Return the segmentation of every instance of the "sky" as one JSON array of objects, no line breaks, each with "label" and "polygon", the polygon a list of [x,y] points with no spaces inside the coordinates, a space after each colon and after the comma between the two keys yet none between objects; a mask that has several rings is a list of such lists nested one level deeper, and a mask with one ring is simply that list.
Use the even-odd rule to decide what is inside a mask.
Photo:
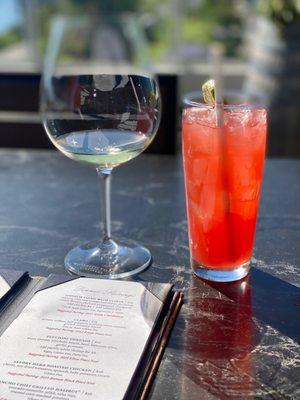
[{"label": "sky", "polygon": [[0,0],[0,33],[2,33],[6,30],[18,24],[21,20],[21,13],[20,0]]}]

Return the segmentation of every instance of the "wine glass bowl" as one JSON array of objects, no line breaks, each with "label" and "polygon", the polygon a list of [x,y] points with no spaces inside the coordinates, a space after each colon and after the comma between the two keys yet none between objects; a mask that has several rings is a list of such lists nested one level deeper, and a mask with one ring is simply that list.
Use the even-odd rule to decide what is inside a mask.
[{"label": "wine glass bowl", "polygon": [[[97,25],[95,17],[90,24],[88,20],[59,19],[53,24],[45,60],[45,65],[41,87],[41,111],[46,132],[52,143],[65,155],[74,160],[94,167],[98,173],[102,200],[102,215],[104,230],[102,239],[78,246],[70,251],[65,258],[65,266],[69,272],[80,275],[109,278],[113,279],[127,277],[145,269],[151,263],[151,254],[146,248],[130,240],[119,239],[118,243],[111,238],[110,217],[110,176],[113,169],[137,156],[149,146],[157,131],[160,120],[160,95],[156,80],[140,63],[141,55],[135,57],[133,49],[141,49],[141,38],[137,37],[139,45],[128,46],[135,38],[122,19],[110,26],[111,18],[104,23],[103,16]],[[129,35],[124,46],[118,40],[122,26]],[[106,30],[114,39],[114,51],[104,39]],[[80,31],[80,41],[74,41],[75,33]],[[122,47],[122,51],[116,52],[116,48]],[[111,35],[115,28],[116,36]]]},{"label": "wine glass bowl", "polygon": [[101,74],[97,75],[83,75],[52,77],[51,94],[55,94],[53,99],[44,95],[43,117],[45,129],[51,141],[63,154],[72,159],[92,165],[99,169],[104,168],[111,169],[137,156],[150,144],[154,137],[159,123],[159,94],[155,81],[150,77],[134,75],[114,75]]}]

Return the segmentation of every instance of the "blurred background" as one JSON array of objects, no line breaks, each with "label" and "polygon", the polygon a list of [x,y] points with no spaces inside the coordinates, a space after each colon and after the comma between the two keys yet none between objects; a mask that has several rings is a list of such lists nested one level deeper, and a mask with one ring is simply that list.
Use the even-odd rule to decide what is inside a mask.
[{"label": "blurred background", "polygon": [[[203,81],[211,76],[210,47],[215,42],[223,43],[226,54],[223,64],[223,70],[226,87],[264,95],[269,111],[269,136],[268,155],[273,156],[285,156],[300,157],[300,0],[184,0],[89,0],[0,0],[0,147],[51,148],[41,125],[38,110],[39,82],[51,21],[58,16],[76,16],[115,13],[123,13],[134,16],[141,45],[151,57],[153,68],[159,79],[163,101],[163,116],[160,130],[150,150],[159,153],[174,153],[180,149],[180,117],[181,97],[188,91],[200,89]],[[111,37],[109,46],[116,45]]]}]

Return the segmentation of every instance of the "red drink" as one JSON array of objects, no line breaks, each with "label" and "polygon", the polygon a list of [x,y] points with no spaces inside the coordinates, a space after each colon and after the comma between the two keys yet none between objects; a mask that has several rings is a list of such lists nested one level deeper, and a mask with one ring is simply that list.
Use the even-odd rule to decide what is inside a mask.
[{"label": "red drink", "polygon": [[[183,154],[190,247],[193,268],[198,275],[208,279],[222,281],[240,279],[248,273],[249,267],[249,261],[252,253],[260,192],[263,172],[266,140],[266,110],[244,106],[225,107],[224,114],[224,127],[218,127],[216,123],[216,115],[213,107],[198,104],[200,106],[186,108],[183,113],[182,129],[183,143]],[[234,269],[237,273],[231,274]]]}]

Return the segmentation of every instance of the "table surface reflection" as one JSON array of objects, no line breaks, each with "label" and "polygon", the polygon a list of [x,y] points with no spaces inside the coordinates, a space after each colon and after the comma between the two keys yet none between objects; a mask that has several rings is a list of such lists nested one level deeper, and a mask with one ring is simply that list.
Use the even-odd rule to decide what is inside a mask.
[{"label": "table surface reflection", "polygon": [[[178,318],[149,397],[153,399],[186,399],[190,400],[209,399],[300,399],[299,372],[300,303],[299,276],[300,254],[300,160],[274,159],[267,161],[251,275],[238,283],[209,285],[194,277],[190,272],[181,160],[179,157],[145,155],[115,170],[113,181],[112,217],[114,235],[136,239],[151,249],[154,259],[154,264],[137,278],[141,280],[172,282],[185,293],[185,303]],[[35,275],[64,272],[63,259],[68,250],[78,244],[100,236],[100,214],[96,175],[91,169],[71,161],[52,151],[0,150],[0,236],[1,268],[24,269]]]}]

